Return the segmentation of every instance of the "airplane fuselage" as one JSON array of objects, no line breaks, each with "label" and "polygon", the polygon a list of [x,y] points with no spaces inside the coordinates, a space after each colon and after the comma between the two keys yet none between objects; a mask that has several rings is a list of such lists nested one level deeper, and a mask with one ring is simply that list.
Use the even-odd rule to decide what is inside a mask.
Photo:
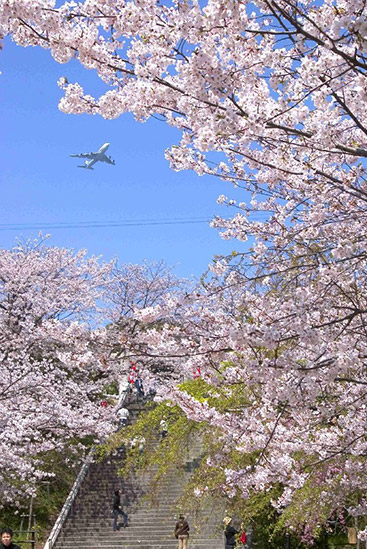
[{"label": "airplane fuselage", "polygon": [[86,161],[84,167],[87,169],[93,169],[92,166],[97,162],[102,160],[106,152],[110,145],[110,143],[105,143],[105,144],[100,147],[100,148],[95,154],[94,158]]},{"label": "airplane fuselage", "polygon": [[98,154],[104,154],[108,149],[110,145],[110,143],[104,143],[106,144],[102,145],[98,151]]},{"label": "airplane fuselage", "polygon": [[113,160],[105,154],[109,147],[111,143],[105,143],[95,152],[87,153],[73,154],[70,156],[74,157],[85,158],[85,164],[77,167],[93,170],[93,166],[97,161],[104,162],[114,165],[115,161]]}]

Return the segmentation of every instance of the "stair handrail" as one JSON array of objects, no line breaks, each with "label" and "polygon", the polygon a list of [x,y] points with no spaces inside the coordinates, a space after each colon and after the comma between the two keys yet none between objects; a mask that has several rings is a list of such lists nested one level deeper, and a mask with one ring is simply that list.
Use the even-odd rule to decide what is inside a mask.
[{"label": "stair handrail", "polygon": [[95,447],[93,446],[84,462],[74,483],[68,496],[56,521],[48,537],[44,546],[44,549],[52,549],[60,533],[62,527],[68,515],[78,493],[81,485],[88,471],[90,464],[93,460],[94,455],[95,451]]},{"label": "stair handrail", "polygon": [[[69,514],[71,508],[79,491],[81,485],[88,471],[89,467],[92,462],[96,450],[96,446],[92,446],[81,468],[75,481],[67,498],[55,523],[44,545],[43,549],[52,549]],[[124,405],[126,399],[128,394],[128,388],[119,395],[119,399],[117,404],[115,407],[115,412]]]},{"label": "stair handrail", "polygon": [[116,412],[121,408],[123,407],[125,403],[128,399],[129,393],[129,386],[127,386],[125,390],[120,393],[118,401],[115,407],[115,412]]}]

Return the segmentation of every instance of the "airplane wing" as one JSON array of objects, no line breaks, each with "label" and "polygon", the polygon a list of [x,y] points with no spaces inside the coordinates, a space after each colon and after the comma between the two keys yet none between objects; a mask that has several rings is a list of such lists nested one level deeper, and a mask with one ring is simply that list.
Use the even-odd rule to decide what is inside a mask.
[{"label": "airplane wing", "polygon": [[85,158],[93,160],[96,156],[96,153],[81,153],[77,154],[71,154],[70,156],[72,157]]},{"label": "airplane wing", "polygon": [[96,157],[95,157],[90,160],[85,162],[85,167],[88,169],[93,169],[92,166],[98,161]]},{"label": "airplane wing", "polygon": [[110,157],[104,154],[98,158],[99,161],[108,163],[109,164],[115,165],[115,161]]}]

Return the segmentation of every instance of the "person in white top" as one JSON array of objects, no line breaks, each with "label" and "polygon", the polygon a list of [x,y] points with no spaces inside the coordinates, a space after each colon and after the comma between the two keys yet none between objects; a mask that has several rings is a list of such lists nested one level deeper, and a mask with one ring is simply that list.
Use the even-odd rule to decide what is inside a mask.
[{"label": "person in white top", "polygon": [[119,424],[120,428],[124,426],[126,426],[130,414],[128,409],[123,407],[116,412],[116,413],[119,420]]},{"label": "person in white top", "polygon": [[161,437],[162,441],[167,435],[168,429],[168,425],[166,420],[162,419],[160,422]]}]

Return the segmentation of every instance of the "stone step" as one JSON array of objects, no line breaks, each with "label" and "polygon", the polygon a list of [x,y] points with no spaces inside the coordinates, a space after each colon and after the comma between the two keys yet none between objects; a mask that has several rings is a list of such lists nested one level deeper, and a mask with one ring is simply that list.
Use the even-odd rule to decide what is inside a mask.
[{"label": "stone step", "polygon": [[[133,543],[129,542],[125,543],[120,543],[117,547],[124,547],[134,549],[138,547],[141,549],[177,549],[177,540],[170,542],[164,543],[160,542],[156,543],[146,542],[142,542],[139,540],[137,540]],[[189,549],[223,549],[224,545],[224,541],[220,540],[214,542],[213,540],[204,541],[200,541],[196,542],[191,540],[189,543]],[[101,545],[82,545],[78,544],[78,549],[99,549]],[[56,544],[54,549],[70,549],[64,545],[60,545]]]},{"label": "stone step", "polygon": [[[83,543],[93,543],[97,538],[99,545],[104,546],[113,543],[118,545],[121,541],[140,539],[140,540],[155,541],[168,541],[174,538],[172,527],[169,531],[153,532],[149,535],[148,533],[143,534],[140,532],[131,532],[128,527],[119,531],[113,532],[111,527],[106,536],[106,532],[101,532],[101,536],[92,535],[88,536],[82,536],[78,537],[77,535],[62,540],[65,545],[76,545],[78,546]],[[204,535],[193,534],[190,539],[200,540],[211,539],[218,539],[218,537],[214,538],[208,534]]]},{"label": "stone step", "polygon": [[84,490],[79,493],[90,503],[93,501],[112,501],[113,489],[119,489],[123,497],[133,496],[136,493],[147,495],[153,493],[158,493],[164,497],[166,495],[171,496],[177,493],[182,493],[183,488],[187,485],[187,481],[180,482],[172,481],[173,486],[168,485],[157,487],[154,483],[138,485],[136,480],[134,484],[125,484],[127,483],[120,484],[110,481],[110,483],[102,490],[95,491],[89,488],[87,494]]},{"label": "stone step", "polygon": [[[109,515],[113,516],[112,511],[109,505],[103,504],[105,505],[96,505],[90,508],[84,506],[82,507],[74,507],[74,517],[77,513],[77,515],[86,519],[89,517],[95,516],[96,512],[98,514],[103,513],[103,516]],[[153,513],[151,502],[145,502],[142,504],[138,501],[131,500],[123,503],[123,507],[124,511],[137,512],[141,514],[148,514],[151,510]],[[174,498],[170,501],[166,501],[156,506],[154,510],[159,513],[172,511],[174,514],[178,498]]]},{"label": "stone step", "polygon": [[[161,502],[163,506],[168,506],[175,502],[182,494],[182,491],[176,491],[172,493],[167,493],[163,496],[157,492],[153,496],[148,493],[144,492],[138,492],[126,494],[121,493],[121,498],[122,504],[130,504],[136,501],[137,495],[141,501],[152,501],[157,500]],[[77,510],[88,509],[88,512],[91,511],[97,507],[112,508],[112,496],[104,499],[91,501],[87,500],[82,502],[82,505],[79,500],[74,507],[79,509]]]},{"label": "stone step", "polygon": [[[95,531],[102,530],[107,527],[111,527],[112,529],[113,520],[108,517],[99,521],[95,520],[95,521],[92,520],[88,522],[78,522],[72,523],[72,531],[69,526],[66,531],[69,535],[73,531],[77,530],[81,532],[88,532],[92,529],[95,529]],[[129,527],[134,528],[146,530],[156,527],[158,522],[160,527],[166,527],[167,525],[171,525],[177,521],[173,520],[166,520],[166,516],[157,517],[157,520],[135,520],[130,514],[128,517]],[[122,524],[123,519],[119,517],[118,524]]]},{"label": "stone step", "polygon": [[[132,526],[141,527],[145,526],[148,527],[158,524],[164,524],[176,522],[176,517],[172,517],[171,512],[168,517],[166,513],[157,513],[146,515],[144,514],[128,513],[129,521]],[[84,520],[80,518],[72,519],[69,521],[73,528],[77,527],[80,528],[89,528],[102,526],[113,521],[113,517],[109,514],[107,514],[103,516],[100,515],[88,518]],[[196,520],[196,523],[213,524],[218,524],[218,520],[220,521],[222,517],[218,517],[217,521],[208,520],[210,515],[201,515],[200,519]],[[122,523],[122,516],[119,516],[118,521]],[[69,530],[68,526],[66,529]]]},{"label": "stone step", "polygon": [[[172,548],[177,549],[177,540],[174,538],[173,540],[161,541],[155,541],[135,539],[132,544],[131,540],[120,540],[115,543],[109,542],[103,545],[101,544],[99,540],[93,542],[89,544],[78,543],[78,549],[99,549],[102,547],[130,547],[134,548],[139,547],[143,549],[167,549]],[[203,549],[223,549],[224,542],[223,539],[214,539],[210,538],[206,539],[196,540],[190,538],[189,543],[189,548],[192,549],[198,548]],[[75,544],[66,544],[65,542],[61,544],[56,544],[57,549],[75,549]]]},{"label": "stone step", "polygon": [[[135,524],[140,525],[142,521],[155,524],[163,520],[165,522],[177,522],[177,514],[176,509],[168,508],[161,510],[157,509],[145,511],[137,510],[131,510],[127,509],[127,513],[131,521]],[[68,520],[71,524],[82,526],[83,524],[86,526],[93,526],[99,524],[103,525],[108,521],[113,520],[113,515],[109,510],[102,515],[95,517],[88,516],[84,517],[77,516]],[[207,510],[190,519],[190,515],[188,515],[188,521],[194,523],[200,524],[204,522],[212,524],[216,523],[223,518],[221,513],[214,513]],[[122,515],[119,515],[118,519],[122,521]]]},{"label": "stone step", "polygon": [[[125,549],[177,549],[178,542],[173,535],[174,526],[177,520],[176,503],[191,476],[193,468],[201,452],[201,444],[196,444],[185,453],[187,464],[183,467],[173,467],[162,480],[158,490],[154,485],[154,479],[159,467],[154,467],[144,472],[137,470],[126,478],[120,477],[117,472],[122,468],[125,457],[125,450],[118,451],[104,462],[93,461],[73,507],[73,514],[69,516],[55,545],[55,549]],[[217,521],[213,520],[211,510],[200,514],[203,524],[195,529],[196,519],[188,517],[191,529],[189,549],[223,549],[223,534],[216,535],[215,526],[221,523],[221,515]],[[113,491],[119,487],[121,493],[121,501],[129,518],[129,526],[113,533],[113,519],[111,506]],[[118,524],[122,526],[123,518],[119,517]],[[151,499],[155,500],[154,508],[151,503]],[[152,493],[155,498],[149,498]],[[151,445],[157,446],[158,442]]]},{"label": "stone step", "polygon": [[[150,525],[145,526],[141,525],[134,525],[130,523],[126,529],[121,527],[120,533],[121,532],[131,535],[159,535],[163,532],[172,534],[175,525],[175,521],[171,521],[166,523],[162,523],[154,526]],[[65,532],[69,539],[94,536],[96,534],[106,534],[106,529],[112,532],[112,522],[109,524],[105,524],[105,526],[95,527],[91,526],[88,528],[80,528],[79,532],[69,530]],[[218,522],[214,524],[207,524],[201,525],[196,528],[195,526],[191,527],[191,532],[195,532],[195,536],[208,535],[208,532],[213,532],[217,526]]]},{"label": "stone step", "polygon": [[[128,492],[129,488],[131,488],[131,484],[123,483],[119,484],[118,479],[116,483],[116,481],[110,479],[106,485],[102,486],[97,483],[95,487],[90,485],[88,485],[79,493],[84,494],[90,500],[97,498],[101,500],[107,496],[111,496],[111,486],[122,486],[118,489]],[[158,491],[172,490],[173,493],[178,492],[186,485],[187,479],[182,480],[180,479],[170,481],[173,483],[174,481],[175,486],[173,487],[169,484],[162,484],[155,488],[160,490]],[[152,490],[152,485],[156,486],[153,481],[149,483],[143,483],[139,484],[139,491],[147,492]]]},{"label": "stone step", "polygon": [[[130,537],[126,535],[121,535],[120,532],[116,532],[116,539],[110,537],[104,538],[102,540],[95,536],[90,538],[70,539],[66,540],[62,539],[58,541],[58,545],[61,545],[66,548],[73,547],[79,547],[82,545],[94,545],[97,543],[101,547],[105,548],[111,546],[119,546],[122,544],[131,543],[132,545],[137,541],[155,544],[173,542],[175,539],[171,532],[171,535],[152,536],[143,536],[135,535]],[[200,537],[191,537],[190,540],[195,540],[195,542],[199,542],[218,541],[219,538],[215,538],[202,536]],[[219,540],[223,540],[222,535]]]},{"label": "stone step", "polygon": [[[118,523],[120,527],[119,532],[113,532],[112,524],[106,524],[104,528],[96,529],[91,528],[89,531],[81,530],[80,533],[75,532],[66,532],[62,535],[63,539],[72,540],[91,539],[95,539],[96,535],[103,537],[109,536],[118,537],[122,535],[125,537],[142,537],[155,538],[156,536],[166,538],[172,536],[174,528],[174,524],[162,525],[154,531],[152,527],[145,529],[139,527],[135,527],[130,525],[126,528],[122,528],[122,523]],[[192,536],[201,538],[207,536],[212,537],[216,530],[217,524],[210,527],[191,528]]]},{"label": "stone step", "polygon": [[[174,522],[177,520],[171,509],[160,511],[154,510],[148,513],[139,511],[127,513],[129,516],[130,522],[135,525],[150,524],[157,524],[157,521]],[[93,527],[98,524],[106,524],[106,521],[112,521],[113,519],[112,514],[108,512],[104,516],[99,515],[100,520],[98,522],[98,517],[86,517],[84,518],[78,517],[69,520],[75,526],[84,527]],[[220,516],[216,517],[216,520],[208,520],[213,515],[209,513],[201,513],[195,522],[216,523],[220,520]],[[120,515],[118,520],[122,520],[121,515]],[[191,521],[188,519],[190,524]]]}]

